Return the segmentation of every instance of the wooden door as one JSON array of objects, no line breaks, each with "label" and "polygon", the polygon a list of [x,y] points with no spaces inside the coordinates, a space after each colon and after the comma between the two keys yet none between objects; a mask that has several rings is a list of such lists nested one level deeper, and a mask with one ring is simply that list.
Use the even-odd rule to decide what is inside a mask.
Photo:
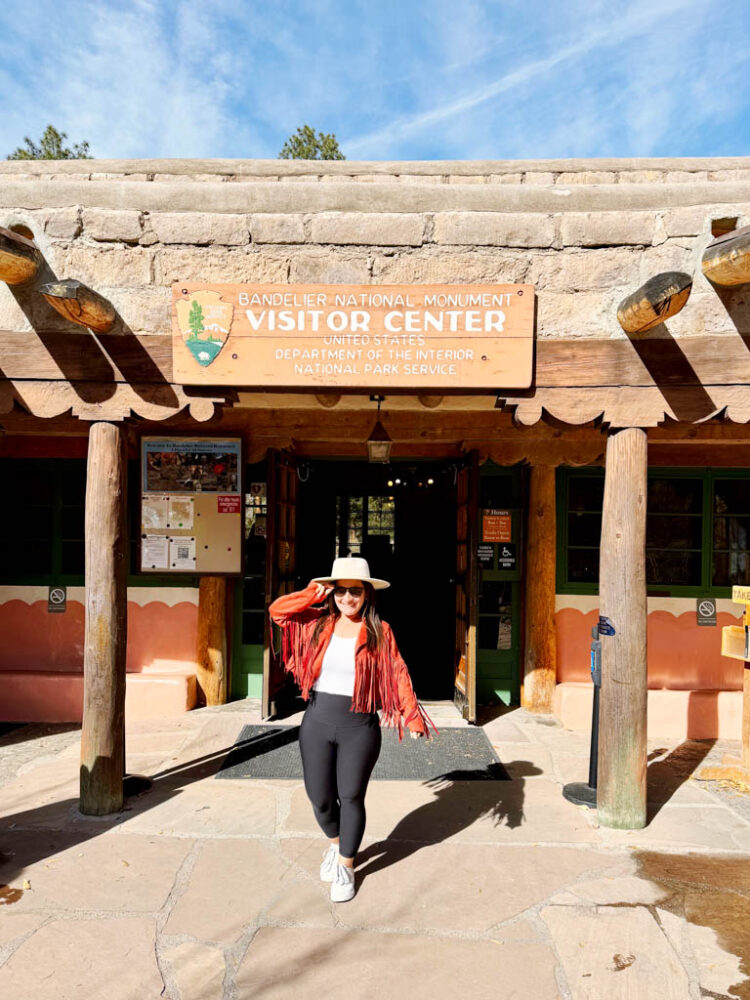
[{"label": "wooden door", "polygon": [[[268,458],[268,505],[266,577],[266,607],[279,596],[293,591],[296,587],[296,546],[297,462],[293,456],[271,449]],[[286,687],[286,676],[282,667],[280,637],[277,629],[273,629],[267,619],[265,629],[263,673],[262,715],[264,719],[276,714],[279,695]]]},{"label": "wooden door", "polygon": [[456,619],[454,701],[466,719],[471,722],[476,721],[477,588],[476,581],[477,517],[478,489],[478,455],[472,451],[459,468],[457,475],[457,518],[455,587],[456,591]]}]

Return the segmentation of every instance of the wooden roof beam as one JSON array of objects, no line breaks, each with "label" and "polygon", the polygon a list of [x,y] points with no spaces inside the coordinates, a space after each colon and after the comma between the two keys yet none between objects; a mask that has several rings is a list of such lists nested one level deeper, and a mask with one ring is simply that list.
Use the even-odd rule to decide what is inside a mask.
[{"label": "wooden roof beam", "polygon": [[41,261],[41,254],[37,246],[33,241],[14,232],[0,227],[0,280],[10,285],[19,285],[31,280],[35,277],[39,269]]},{"label": "wooden roof beam", "polygon": [[666,272],[657,275],[646,282],[634,292],[621,301],[617,313],[618,321],[625,332],[629,334],[641,333],[656,327],[681,311],[689,298],[692,287],[692,277],[684,272]]},{"label": "wooden roof beam", "polygon": [[750,282],[750,225],[718,237],[705,250],[702,259],[702,272],[713,284],[725,287],[730,287]]},{"label": "wooden roof beam", "polygon": [[47,302],[64,318],[78,325],[92,330],[97,333],[108,333],[113,329],[117,315],[114,306],[104,297],[76,279],[68,279],[40,285],[39,290]]}]

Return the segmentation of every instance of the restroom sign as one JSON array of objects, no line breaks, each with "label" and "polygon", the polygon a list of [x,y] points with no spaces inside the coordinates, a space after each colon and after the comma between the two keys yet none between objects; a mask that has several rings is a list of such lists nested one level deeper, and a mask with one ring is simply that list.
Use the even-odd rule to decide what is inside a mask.
[{"label": "restroom sign", "polygon": [[512,521],[510,512],[506,510],[486,509],[482,513],[482,542],[501,543],[507,543],[511,541],[512,535]]}]

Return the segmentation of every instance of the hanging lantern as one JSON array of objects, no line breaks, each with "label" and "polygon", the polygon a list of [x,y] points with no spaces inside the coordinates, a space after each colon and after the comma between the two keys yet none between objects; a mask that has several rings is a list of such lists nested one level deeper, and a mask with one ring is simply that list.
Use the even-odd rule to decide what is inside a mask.
[{"label": "hanging lantern", "polygon": [[378,410],[376,422],[367,440],[368,454],[368,461],[374,463],[389,463],[392,442],[391,439],[382,423],[380,419],[380,406],[385,397],[381,396],[372,396],[371,399],[377,402]]}]

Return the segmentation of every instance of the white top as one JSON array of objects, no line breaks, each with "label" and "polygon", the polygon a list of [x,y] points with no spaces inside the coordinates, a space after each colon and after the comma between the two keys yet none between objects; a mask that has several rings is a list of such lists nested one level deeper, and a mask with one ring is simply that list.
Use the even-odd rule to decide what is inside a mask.
[{"label": "white top", "polygon": [[333,694],[353,696],[355,679],[355,647],[357,636],[345,638],[333,634],[324,655],[321,671],[313,686],[314,690]]}]

